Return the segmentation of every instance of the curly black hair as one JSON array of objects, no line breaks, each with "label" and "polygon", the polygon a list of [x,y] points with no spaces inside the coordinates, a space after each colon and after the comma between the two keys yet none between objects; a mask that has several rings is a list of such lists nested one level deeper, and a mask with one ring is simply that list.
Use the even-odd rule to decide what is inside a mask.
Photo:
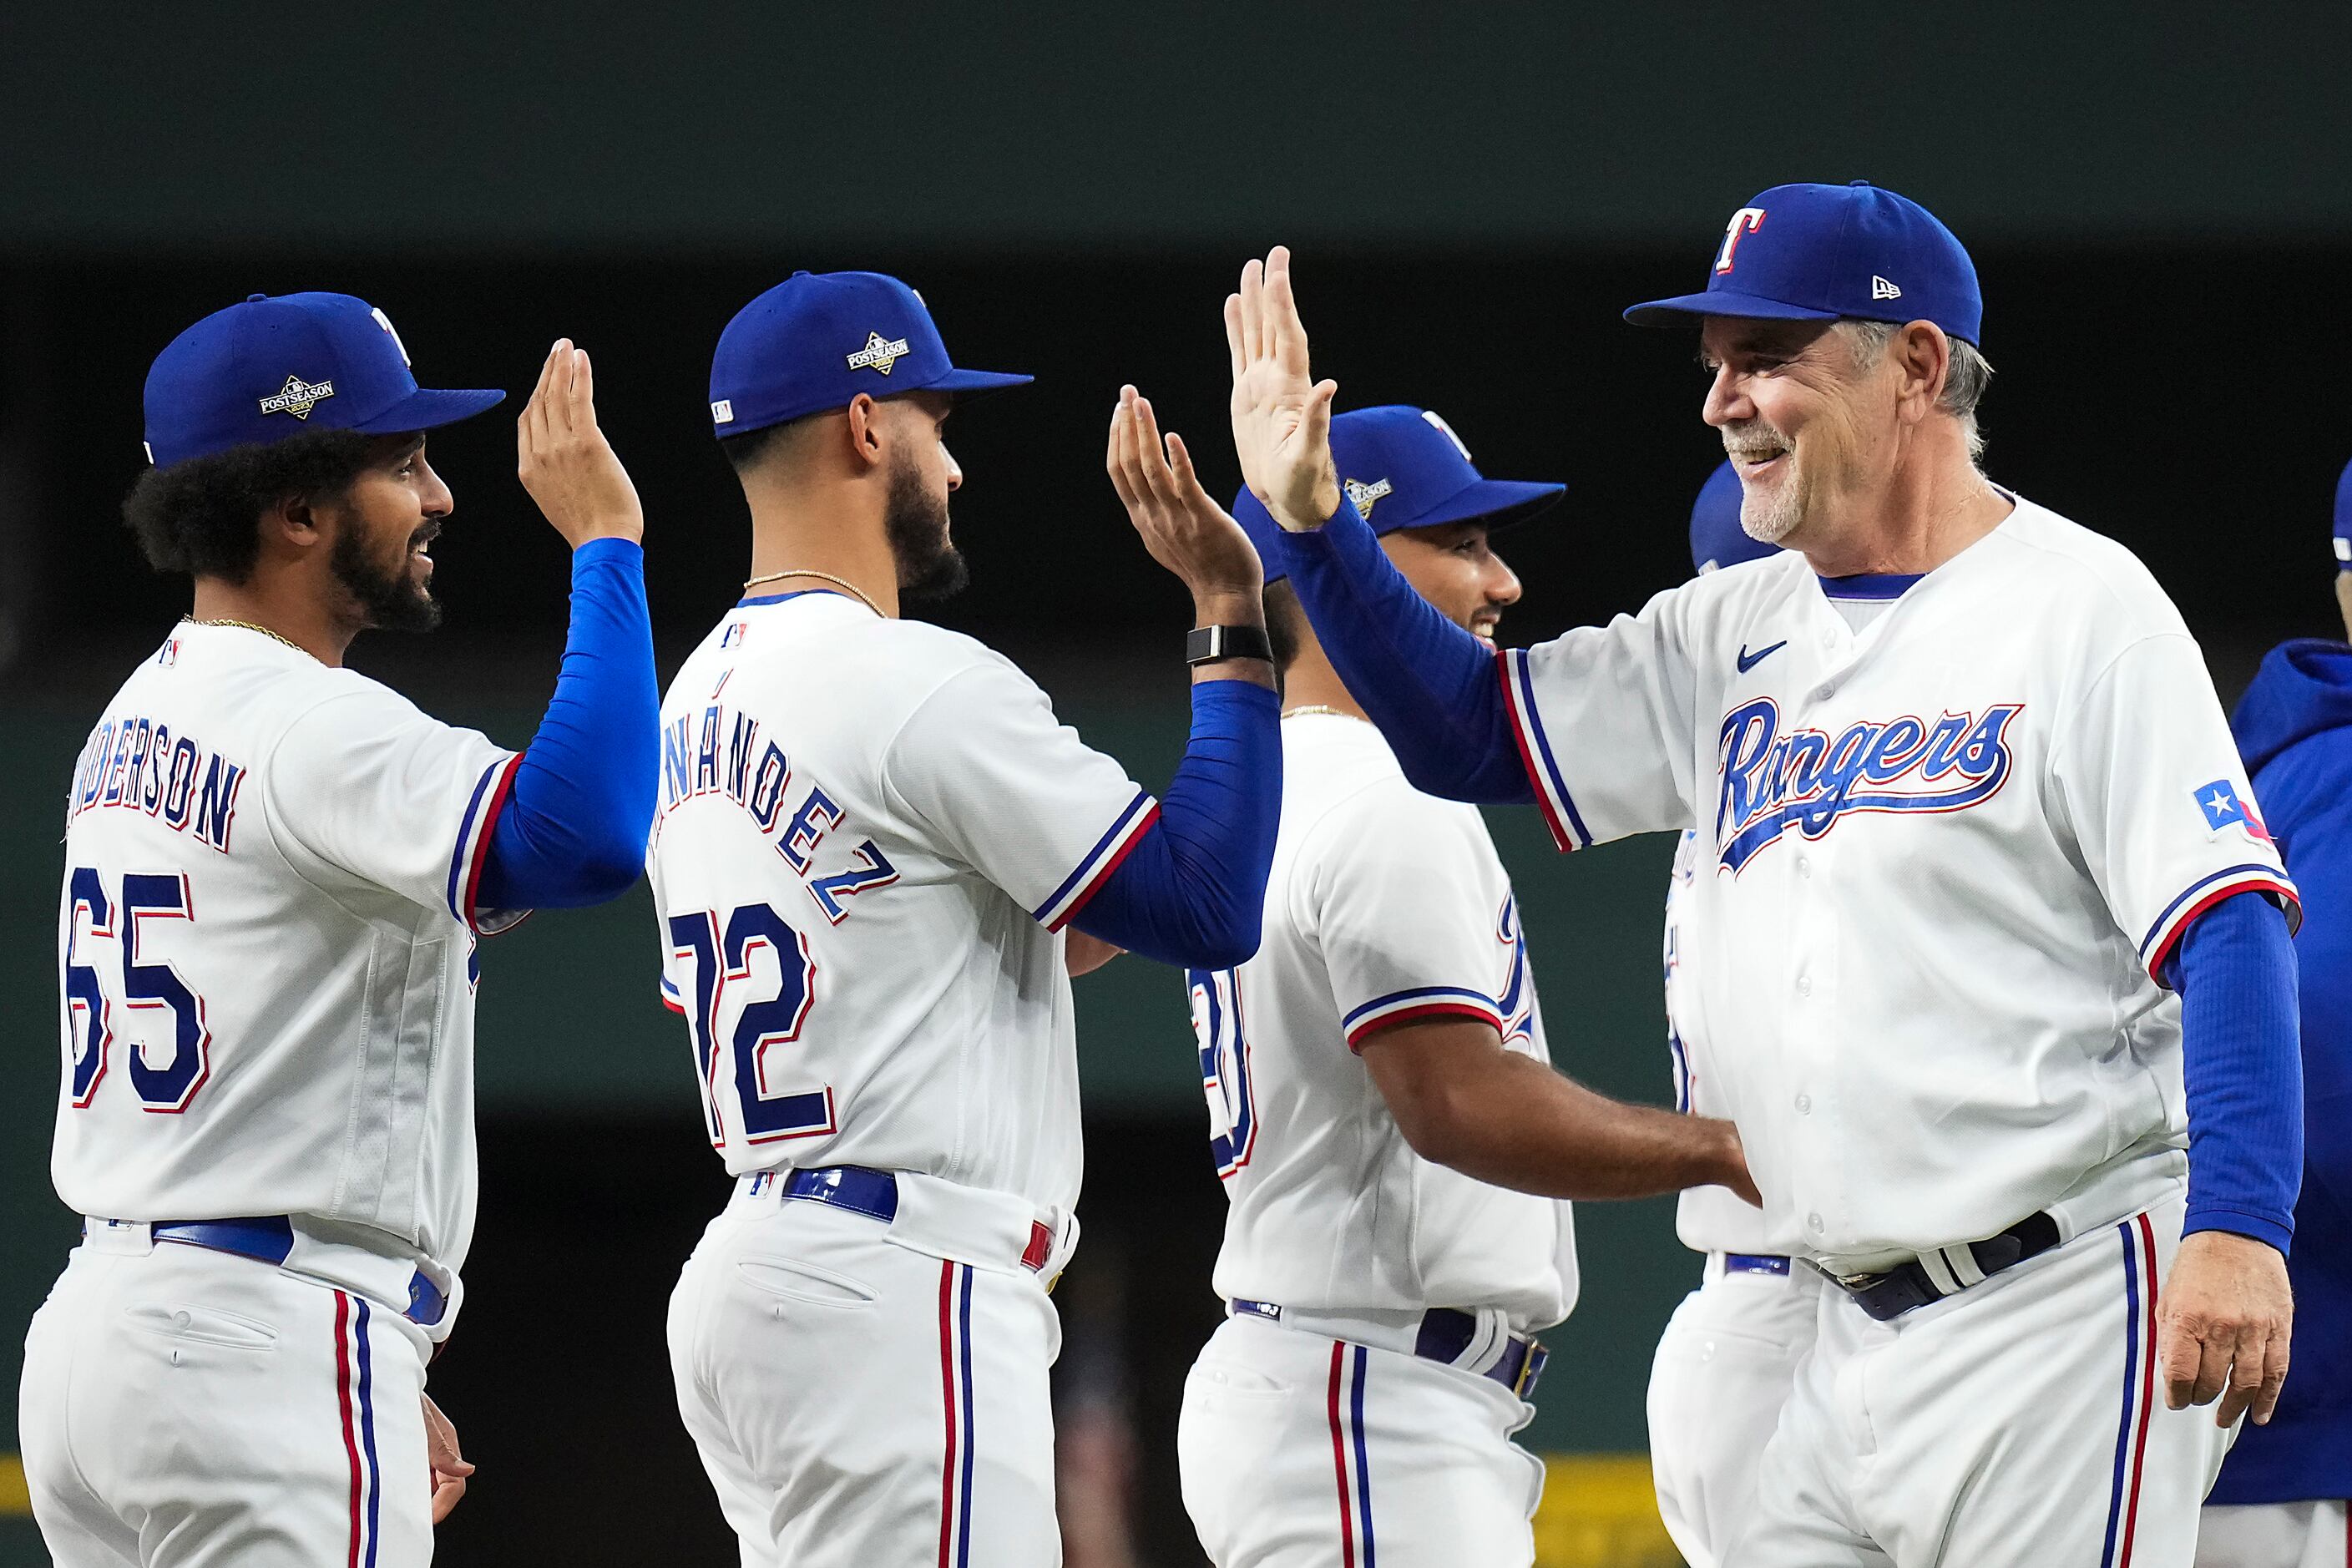
[{"label": "curly black hair", "polygon": [[343,431],[319,431],[265,445],[247,445],[146,471],[123,502],[123,517],[153,569],[242,583],[250,575],[259,552],[259,518],[266,510],[287,496],[330,496],[344,490],[380,452],[384,437]]}]

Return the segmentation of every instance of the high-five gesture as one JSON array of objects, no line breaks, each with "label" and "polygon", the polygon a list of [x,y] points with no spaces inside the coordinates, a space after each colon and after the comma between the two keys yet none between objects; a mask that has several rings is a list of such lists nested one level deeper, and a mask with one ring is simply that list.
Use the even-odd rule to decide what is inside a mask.
[{"label": "high-five gesture", "polygon": [[553,344],[532,395],[518,420],[518,471],[522,483],[551,523],[574,549],[591,539],[608,536],[642,541],[643,511],[631,479],[598,425],[594,409],[593,371],[587,353],[565,339]]},{"label": "high-five gesture", "polygon": [[1256,624],[1261,616],[1262,566],[1246,533],[1202,488],[1182,438],[1172,431],[1161,436],[1150,404],[1131,385],[1123,387],[1111,421],[1106,463],[1111,481],[1151,557],[1191,588],[1204,624]]},{"label": "high-five gesture", "polygon": [[1311,380],[1307,341],[1292,289],[1287,247],[1276,246],[1263,264],[1253,258],[1243,268],[1238,292],[1227,298],[1224,311],[1234,384],[1231,410],[1237,455],[1246,486],[1285,529],[1297,531],[1318,528],[1335,513],[1341,499],[1328,436],[1337,382]]}]

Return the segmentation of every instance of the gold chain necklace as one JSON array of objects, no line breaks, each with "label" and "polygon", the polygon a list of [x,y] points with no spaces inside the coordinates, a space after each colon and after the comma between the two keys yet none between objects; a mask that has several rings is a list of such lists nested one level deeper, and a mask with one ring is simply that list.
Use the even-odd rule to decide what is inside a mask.
[{"label": "gold chain necklace", "polygon": [[751,577],[744,582],[743,587],[747,590],[760,584],[792,577],[814,578],[842,588],[864,604],[878,616],[886,619],[889,618],[876,602],[853,584],[832,574],[812,569],[789,569]]},{"label": "gold chain necklace", "polygon": [[224,626],[238,628],[257,632],[316,660],[316,656],[291,639],[265,626],[245,620],[225,617],[201,619],[189,616],[183,618],[186,624],[208,627]]},{"label": "gold chain necklace", "polygon": [[1286,719],[1296,716],[1320,715],[1354,719],[1358,721],[1368,721],[1328,705],[1301,705],[1282,710],[1279,718]]}]

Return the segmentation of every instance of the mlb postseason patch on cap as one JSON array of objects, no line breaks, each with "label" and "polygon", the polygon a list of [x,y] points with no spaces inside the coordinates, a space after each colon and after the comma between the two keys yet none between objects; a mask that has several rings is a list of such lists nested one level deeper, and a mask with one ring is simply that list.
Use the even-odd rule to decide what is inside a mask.
[{"label": "mlb postseason patch on cap", "polygon": [[[1377,533],[1475,520],[1497,529],[1526,521],[1555,504],[1565,490],[1562,485],[1486,479],[1475,466],[1465,445],[1440,415],[1411,405],[1382,405],[1338,415],[1331,422],[1329,440],[1344,496]],[[1280,527],[1245,487],[1235,497],[1233,511],[1257,547],[1269,584],[1287,574],[1275,546]]]},{"label": "mlb postseason patch on cap", "polygon": [[258,294],[201,320],[178,335],[152,363],[144,388],[145,442],[150,460],[161,468],[247,445],[268,444],[320,429],[385,436],[435,428],[478,414],[504,399],[502,390],[425,390],[418,386],[398,333],[383,311],[347,294],[311,292],[273,297]]},{"label": "mlb postseason patch on cap", "polygon": [[878,398],[929,390],[966,395],[1029,383],[1029,375],[965,370],[953,365],[929,310],[918,292],[896,278],[871,272],[800,273],[753,299],[729,322],[713,354],[709,403],[715,433],[730,437],[849,405],[861,392]]},{"label": "mlb postseason patch on cap", "polygon": [[1953,233],[1917,203],[1861,180],[1843,185],[1801,184],[1773,186],[1734,212],[1724,229],[1702,291],[1639,303],[1623,311],[1625,320],[1639,325],[1688,324],[1707,315],[1771,320],[1930,321],[1952,336],[1980,346],[1982,303],[1974,265]]}]

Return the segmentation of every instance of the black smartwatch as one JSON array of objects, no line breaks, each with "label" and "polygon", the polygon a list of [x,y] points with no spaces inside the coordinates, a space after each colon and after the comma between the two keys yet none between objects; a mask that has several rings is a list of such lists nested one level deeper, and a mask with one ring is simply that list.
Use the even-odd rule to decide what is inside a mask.
[{"label": "black smartwatch", "polygon": [[1264,627],[1253,626],[1223,625],[1192,628],[1188,634],[1186,643],[1186,663],[1192,667],[1230,658],[1254,658],[1272,664],[1275,660],[1269,637]]}]

